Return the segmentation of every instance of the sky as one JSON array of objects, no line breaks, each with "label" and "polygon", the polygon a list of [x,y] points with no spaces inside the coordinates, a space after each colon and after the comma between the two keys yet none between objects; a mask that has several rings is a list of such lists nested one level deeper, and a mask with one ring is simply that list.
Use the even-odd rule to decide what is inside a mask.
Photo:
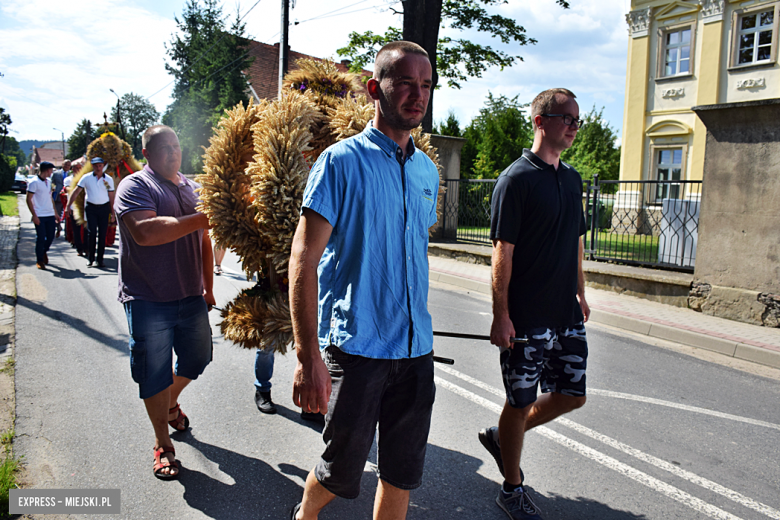
[{"label": "sky", "polygon": [[[131,92],[148,98],[162,114],[171,101],[172,77],[165,70],[167,44],[177,30],[174,17],[181,14],[187,0],[1,0],[0,9],[0,104],[13,119],[10,135],[18,139],[60,140],[63,132],[66,139],[84,117],[98,123],[118,102],[113,90],[120,96]],[[459,91],[443,84],[434,96],[434,122],[443,121],[452,110],[464,127],[478,112],[489,93],[517,97],[521,103],[529,103],[539,91],[554,87],[567,87],[576,93],[582,114],[596,107],[620,136],[622,126],[628,35],[625,19],[629,0],[571,0],[571,9],[564,10],[553,0],[511,0],[488,11],[515,19],[538,44],[523,47],[504,43],[483,33],[442,28],[439,35],[467,39],[524,58],[508,69],[489,68],[481,78],[470,78]],[[350,31],[383,33],[390,25],[401,27],[402,18],[391,10],[402,6],[392,0],[294,0],[289,40],[292,49],[309,55],[340,60],[335,50],[347,43]],[[281,4],[280,0],[230,0],[223,2],[223,13],[234,19],[237,9],[246,24],[247,36],[270,45],[279,40]]]}]

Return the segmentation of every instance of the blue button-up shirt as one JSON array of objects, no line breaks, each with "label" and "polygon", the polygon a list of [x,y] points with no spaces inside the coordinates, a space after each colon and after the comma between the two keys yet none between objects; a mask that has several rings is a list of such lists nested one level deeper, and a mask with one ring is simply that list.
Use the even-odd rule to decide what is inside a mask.
[{"label": "blue button-up shirt", "polygon": [[362,133],[332,146],[323,152],[311,170],[302,205],[320,214],[334,227],[318,267],[319,287],[319,345],[322,350],[331,344],[348,353],[376,359],[397,359],[422,356],[432,351],[432,322],[427,307],[428,283],[428,230],[437,220],[436,209],[439,181],[437,169],[433,162],[410,141],[405,161],[398,145],[370,123]]}]

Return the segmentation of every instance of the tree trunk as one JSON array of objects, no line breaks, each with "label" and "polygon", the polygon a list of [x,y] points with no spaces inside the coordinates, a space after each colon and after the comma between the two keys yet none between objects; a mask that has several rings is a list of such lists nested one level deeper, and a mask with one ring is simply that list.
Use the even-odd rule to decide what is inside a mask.
[{"label": "tree trunk", "polygon": [[432,132],[433,122],[432,111],[433,107],[434,89],[438,82],[437,66],[437,60],[436,56],[439,30],[441,20],[442,0],[403,0],[404,15],[403,22],[403,40],[414,42],[422,46],[428,53],[432,68],[432,88],[427,111],[422,123],[424,132]]}]

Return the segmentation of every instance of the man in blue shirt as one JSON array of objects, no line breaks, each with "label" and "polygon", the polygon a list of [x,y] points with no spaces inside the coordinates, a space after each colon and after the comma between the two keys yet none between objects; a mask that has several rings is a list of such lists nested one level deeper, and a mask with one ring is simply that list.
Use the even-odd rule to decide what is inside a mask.
[{"label": "man in blue shirt", "polygon": [[400,41],[386,45],[377,55],[374,76],[366,85],[376,108],[375,117],[362,133],[328,148],[313,166],[304,195],[302,214],[293,242],[290,264],[290,299],[298,362],[294,377],[293,401],[305,411],[325,414],[325,452],[307,478],[303,499],[292,511],[292,519],[313,519],[334,497],[357,498],[362,474],[378,425],[379,435],[378,456],[379,480],[374,509],[375,518],[402,519],[406,516],[410,490],[420,486],[434,395],[431,317],[427,310],[428,274],[427,252],[428,230],[436,221],[436,203],[439,181],[436,165],[415,147],[409,132],[420,124],[427,110],[433,74],[427,52],[416,44]]}]

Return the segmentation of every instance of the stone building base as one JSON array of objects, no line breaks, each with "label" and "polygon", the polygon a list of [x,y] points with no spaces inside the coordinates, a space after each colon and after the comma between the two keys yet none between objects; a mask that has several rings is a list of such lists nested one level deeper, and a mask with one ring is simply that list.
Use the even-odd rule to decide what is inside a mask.
[{"label": "stone building base", "polygon": [[693,283],[688,300],[689,307],[708,315],[759,325],[776,328],[780,327],[780,295],[742,289],[712,285],[705,282],[698,281]]}]

